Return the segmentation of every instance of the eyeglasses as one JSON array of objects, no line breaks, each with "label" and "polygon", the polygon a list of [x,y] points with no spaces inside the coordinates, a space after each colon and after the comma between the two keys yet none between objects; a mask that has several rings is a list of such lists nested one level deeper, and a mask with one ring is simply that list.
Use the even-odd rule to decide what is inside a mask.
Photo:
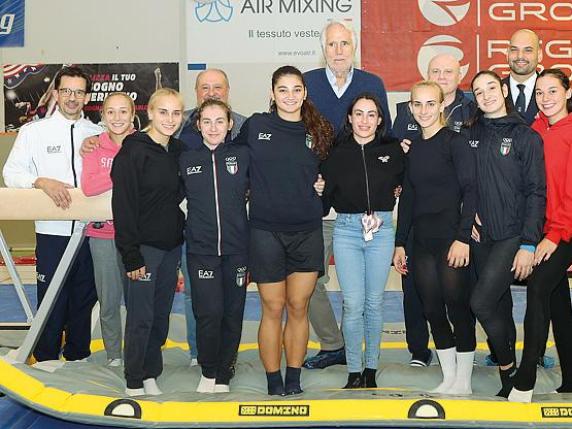
[{"label": "eyeglasses", "polygon": [[60,88],[59,90],[59,94],[64,97],[68,98],[69,97],[73,94],[74,95],[76,99],[84,99],[87,93],[85,90],[79,89],[73,90],[69,88]]}]

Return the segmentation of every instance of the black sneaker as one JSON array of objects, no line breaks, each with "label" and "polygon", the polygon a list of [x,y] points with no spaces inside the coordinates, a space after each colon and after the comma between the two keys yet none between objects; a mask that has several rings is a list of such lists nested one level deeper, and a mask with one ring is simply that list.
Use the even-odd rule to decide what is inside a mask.
[{"label": "black sneaker", "polygon": [[431,350],[427,350],[425,356],[421,356],[413,355],[409,363],[410,366],[415,367],[427,367],[431,364],[433,357]]},{"label": "black sneaker", "polygon": [[303,365],[304,368],[309,369],[322,369],[330,366],[339,364],[346,365],[345,349],[343,348],[333,351],[321,351],[316,355],[307,359],[306,360]]}]

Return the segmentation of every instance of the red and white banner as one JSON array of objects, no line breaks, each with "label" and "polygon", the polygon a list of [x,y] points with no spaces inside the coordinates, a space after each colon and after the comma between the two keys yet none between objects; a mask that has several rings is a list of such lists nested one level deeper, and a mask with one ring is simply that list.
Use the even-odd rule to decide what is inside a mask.
[{"label": "red and white banner", "polygon": [[511,34],[518,29],[527,28],[533,30],[540,36],[543,54],[541,68],[558,67],[571,75],[572,69],[572,1],[504,1],[482,0],[362,0],[362,67],[383,77],[389,91],[406,91],[417,81],[425,77],[429,60],[436,54],[449,53],[459,59],[464,77],[462,87],[466,89],[471,79],[479,70],[493,69],[503,76],[507,74],[506,51]]}]

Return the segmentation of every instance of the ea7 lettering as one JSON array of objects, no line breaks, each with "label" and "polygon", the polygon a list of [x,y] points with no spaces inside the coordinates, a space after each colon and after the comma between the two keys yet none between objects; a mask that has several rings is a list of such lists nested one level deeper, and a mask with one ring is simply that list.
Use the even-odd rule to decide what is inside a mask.
[{"label": "ea7 lettering", "polygon": [[272,134],[270,133],[259,133],[258,138],[258,140],[265,140],[270,141],[271,139]]},{"label": "ea7 lettering", "polygon": [[199,174],[202,173],[202,166],[191,166],[186,169],[187,175]]},{"label": "ea7 lettering", "polygon": [[198,275],[199,279],[204,279],[202,280],[210,279],[214,279],[214,271],[212,270],[205,270],[199,269],[198,271]]}]

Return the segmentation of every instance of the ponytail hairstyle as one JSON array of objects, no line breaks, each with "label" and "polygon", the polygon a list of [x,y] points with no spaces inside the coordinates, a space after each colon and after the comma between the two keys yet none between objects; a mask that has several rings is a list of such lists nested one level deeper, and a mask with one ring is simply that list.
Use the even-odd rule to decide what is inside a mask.
[{"label": "ponytail hairstyle", "polygon": [[[568,76],[560,69],[554,68],[546,69],[542,71],[539,75],[537,79],[544,77],[552,77],[558,80],[564,89],[566,91],[570,90],[570,80]],[[566,105],[568,113],[572,113],[572,97],[567,99]]]},{"label": "ponytail hairstyle", "polygon": [[[424,80],[418,82],[413,85],[410,91],[410,103],[414,102],[413,101],[413,94],[417,89],[422,88],[428,88],[432,89],[436,91],[438,95],[438,100],[439,104],[443,104],[444,100],[444,94],[442,89],[440,85],[433,81]],[[444,109],[439,113],[439,121],[440,125],[444,127],[447,126],[447,121],[445,116]]]},{"label": "ponytail hairstyle", "polygon": [[[312,143],[311,150],[322,160],[326,158],[332,145],[333,135],[333,129],[331,125],[318,111],[311,101],[307,98],[302,102],[301,112],[302,120],[308,133],[312,138]],[[298,77],[305,89],[307,89],[302,73],[295,66],[286,65],[275,70],[272,76],[272,90],[276,87],[278,80],[285,75],[292,75]],[[270,108],[270,112],[276,112],[276,103],[271,99]]]},{"label": "ponytail hairstyle", "polygon": [[[158,101],[161,97],[170,96],[174,96],[179,102],[182,110],[184,110],[184,101],[182,95],[177,91],[171,88],[164,87],[156,90],[151,96],[148,102],[147,111],[151,111],[155,109]],[[148,132],[151,128],[150,122],[143,130],[143,132]]]},{"label": "ponytail hairstyle", "polygon": [[381,104],[378,98],[375,94],[368,92],[364,92],[359,94],[353,99],[348,108],[346,114],[343,127],[340,135],[344,138],[348,137],[353,134],[353,130],[352,125],[349,118],[352,114],[355,104],[359,101],[363,99],[372,101],[375,105],[379,118],[381,118],[381,122],[377,127],[375,133],[375,138],[384,137],[386,134],[385,119],[382,108],[381,109]]},{"label": "ponytail hairstyle", "polygon": [[[471,81],[470,87],[474,97],[474,85],[476,79],[484,75],[488,75],[498,82],[501,89],[501,91],[504,84],[501,78],[494,71],[490,70],[482,70],[475,75]],[[479,109],[478,104],[476,101],[476,96],[475,98],[475,103],[477,106],[474,116],[469,120],[467,125],[470,126],[480,121],[484,114],[480,108]],[[505,99],[505,106],[507,115],[515,111],[507,96]]]}]

